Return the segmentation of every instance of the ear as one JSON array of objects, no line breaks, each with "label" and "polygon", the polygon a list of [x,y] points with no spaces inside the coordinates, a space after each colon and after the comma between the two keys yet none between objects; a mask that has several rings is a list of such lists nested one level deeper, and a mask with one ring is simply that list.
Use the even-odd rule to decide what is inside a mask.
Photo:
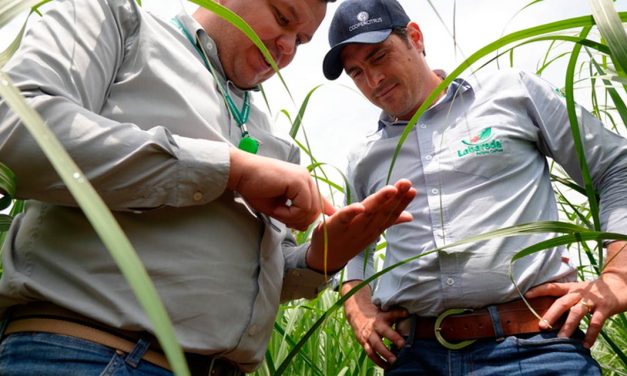
[{"label": "ear", "polygon": [[424,51],[424,42],[423,35],[418,24],[412,21],[407,24],[407,34],[410,41],[415,48],[417,48],[418,52],[423,53]]}]

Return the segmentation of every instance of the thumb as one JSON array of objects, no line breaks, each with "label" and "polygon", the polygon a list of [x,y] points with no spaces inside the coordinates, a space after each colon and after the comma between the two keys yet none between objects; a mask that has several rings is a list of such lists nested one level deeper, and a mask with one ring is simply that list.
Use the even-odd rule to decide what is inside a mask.
[{"label": "thumb", "polygon": [[333,215],[337,210],[333,205],[326,197],[322,197],[322,210],[323,214],[328,215]]}]

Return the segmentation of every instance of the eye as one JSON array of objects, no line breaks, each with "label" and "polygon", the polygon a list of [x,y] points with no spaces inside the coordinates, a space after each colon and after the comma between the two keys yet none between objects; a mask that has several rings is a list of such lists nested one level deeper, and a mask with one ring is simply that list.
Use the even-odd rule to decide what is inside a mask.
[{"label": "eye", "polygon": [[290,21],[281,11],[276,8],[274,8],[275,17],[279,25],[283,26],[287,26],[290,22]]},{"label": "eye", "polygon": [[383,61],[383,60],[386,56],[386,53],[382,51],[374,55],[371,60],[373,63],[377,63]]},{"label": "eye", "polygon": [[350,77],[354,80],[358,79],[361,75],[362,71],[361,69],[356,69],[356,68],[354,69],[350,69],[347,73],[349,76]]}]

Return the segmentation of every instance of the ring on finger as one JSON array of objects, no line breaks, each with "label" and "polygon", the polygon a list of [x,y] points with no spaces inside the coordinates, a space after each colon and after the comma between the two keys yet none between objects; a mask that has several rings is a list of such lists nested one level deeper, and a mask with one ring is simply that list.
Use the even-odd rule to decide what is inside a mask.
[{"label": "ring on finger", "polygon": [[590,303],[586,302],[582,299],[579,303],[584,306],[587,310],[588,315],[590,313],[591,313],[594,307],[594,303]]}]

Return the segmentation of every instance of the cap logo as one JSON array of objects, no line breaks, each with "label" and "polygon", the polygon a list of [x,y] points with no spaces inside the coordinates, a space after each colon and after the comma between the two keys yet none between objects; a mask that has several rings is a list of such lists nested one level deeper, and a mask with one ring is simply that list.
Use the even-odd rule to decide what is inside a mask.
[{"label": "cap logo", "polygon": [[369,18],[369,14],[367,12],[363,11],[357,15],[357,20],[361,22],[364,22],[368,20]]},{"label": "cap logo", "polygon": [[361,27],[370,25],[376,23],[383,23],[383,19],[381,17],[377,18],[373,18],[371,19],[369,14],[365,11],[362,11],[358,13],[356,17],[359,22],[350,26],[349,28],[349,32],[352,32]]}]

